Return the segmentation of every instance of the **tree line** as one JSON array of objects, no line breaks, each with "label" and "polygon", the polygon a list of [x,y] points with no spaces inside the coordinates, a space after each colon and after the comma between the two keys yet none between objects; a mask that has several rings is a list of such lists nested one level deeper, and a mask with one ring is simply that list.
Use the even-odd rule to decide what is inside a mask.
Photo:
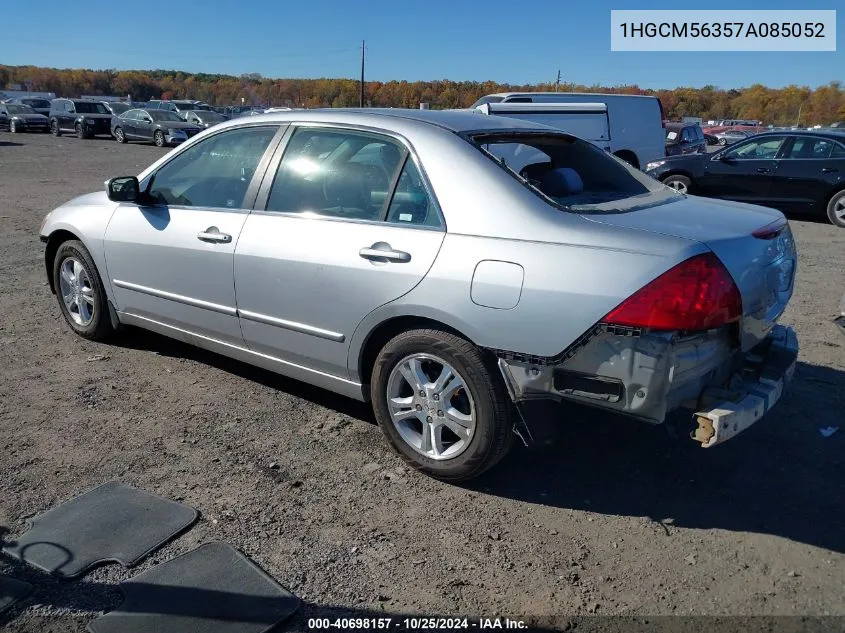
[{"label": "tree line", "polygon": [[[30,66],[0,66],[0,86],[10,89],[17,84],[30,91],[53,92],[59,96],[100,95],[130,96],[133,100],[144,101],[154,98],[194,99],[217,105],[240,104],[295,107],[354,107],[359,105],[359,82],[354,79],[272,79],[255,73],[238,76],[162,70],[129,71],[45,68]],[[652,95],[660,98],[669,119],[676,120],[686,116],[701,117],[706,120],[731,118],[760,120],[772,125],[825,124],[845,119],[845,89],[840,81],[832,81],[826,85],[815,88],[793,85],[782,88],[770,88],[757,83],[747,88],[723,90],[713,86],[652,90],[633,85],[620,86],[580,85],[564,82],[558,87],[561,91],[594,92]],[[556,90],[553,84],[500,84],[493,81],[365,81],[365,104],[374,107],[397,107],[418,108],[420,103],[429,103],[432,109],[468,107],[483,95],[498,92]]]}]

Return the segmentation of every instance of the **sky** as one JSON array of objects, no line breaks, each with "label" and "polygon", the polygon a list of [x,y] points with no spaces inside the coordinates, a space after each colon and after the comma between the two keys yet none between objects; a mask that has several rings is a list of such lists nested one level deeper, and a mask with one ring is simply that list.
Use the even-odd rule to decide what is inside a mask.
[{"label": "sky", "polygon": [[328,77],[359,77],[361,40],[366,40],[366,79],[371,80],[488,80],[514,84],[553,82],[559,69],[564,82],[607,86],[637,84],[645,88],[698,87],[709,84],[722,88],[735,88],[760,83],[773,87],[795,84],[816,87],[834,80],[845,81],[845,24],[837,24],[837,52],[610,52],[610,9],[718,9],[844,9],[841,0],[823,0],[812,3],[778,0],[748,0],[741,4],[716,0],[695,7],[656,0],[533,0],[526,2],[511,0],[355,0],[241,0],[193,0],[186,2],[147,0],[137,3],[88,3],[68,12],[66,0],[38,0],[38,14],[55,18],[32,21],[32,6],[26,2],[11,2],[3,10],[3,23],[17,27],[0,29],[0,64],[66,68],[163,69],[226,74],[259,73],[268,77],[303,78]]}]

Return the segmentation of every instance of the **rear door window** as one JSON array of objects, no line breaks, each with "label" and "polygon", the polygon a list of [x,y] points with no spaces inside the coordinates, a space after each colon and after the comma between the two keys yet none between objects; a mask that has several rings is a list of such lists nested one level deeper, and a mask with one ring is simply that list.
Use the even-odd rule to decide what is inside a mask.
[{"label": "rear door window", "polygon": [[835,143],[827,139],[821,138],[796,137],[788,153],[784,158],[795,159],[826,159],[830,157]]}]

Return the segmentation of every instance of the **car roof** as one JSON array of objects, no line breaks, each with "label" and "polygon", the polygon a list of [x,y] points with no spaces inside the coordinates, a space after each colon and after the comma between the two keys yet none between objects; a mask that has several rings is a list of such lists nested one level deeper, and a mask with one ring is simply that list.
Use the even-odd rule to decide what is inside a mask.
[{"label": "car roof", "polygon": [[537,123],[506,117],[485,115],[475,110],[426,110],[391,108],[325,108],[320,109],[281,111],[257,115],[246,118],[233,120],[232,125],[265,121],[290,122],[295,121],[333,123],[368,126],[407,127],[423,125],[439,127],[457,133],[494,131],[529,131],[563,133],[561,130]]},{"label": "car roof", "polygon": [[824,136],[841,142],[845,142],[845,130],[834,129],[793,130],[777,130],[764,132],[754,136],[781,136],[785,135],[796,136],[806,135],[819,136]]},{"label": "car roof", "polygon": [[541,95],[545,96],[554,95],[560,96],[565,95],[593,97],[597,96],[622,97],[634,97],[646,99],[653,99],[657,97],[650,95],[633,95],[622,93],[608,93],[572,92],[548,92],[539,91],[535,92],[510,92],[494,93],[484,96],[491,97],[503,97]]}]

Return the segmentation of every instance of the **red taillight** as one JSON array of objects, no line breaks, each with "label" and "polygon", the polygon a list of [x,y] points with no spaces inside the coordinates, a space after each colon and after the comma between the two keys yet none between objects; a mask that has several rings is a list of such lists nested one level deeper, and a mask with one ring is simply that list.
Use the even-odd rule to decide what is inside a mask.
[{"label": "red taillight", "polygon": [[615,325],[662,330],[702,330],[717,327],[738,320],[742,313],[742,303],[740,293],[730,274],[712,252],[695,256],[677,265],[642,288],[605,316],[602,322]]}]

